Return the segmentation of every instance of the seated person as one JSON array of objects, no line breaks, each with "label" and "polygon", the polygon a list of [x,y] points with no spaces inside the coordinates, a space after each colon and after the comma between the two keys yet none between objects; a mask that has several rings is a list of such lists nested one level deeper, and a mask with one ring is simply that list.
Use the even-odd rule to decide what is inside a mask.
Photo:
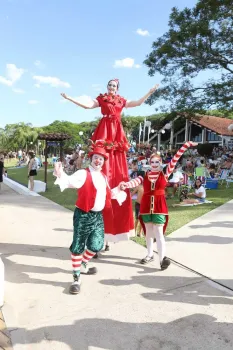
[{"label": "seated person", "polygon": [[165,188],[166,195],[168,195],[168,191],[167,189],[168,187],[172,187],[173,189],[172,199],[174,197],[177,190],[179,186],[183,181],[184,178],[182,173],[180,171],[177,166],[176,166],[173,172],[172,176],[168,181],[168,183],[166,189]]},{"label": "seated person", "polygon": [[187,204],[193,204],[204,203],[206,198],[206,191],[200,179],[196,179],[194,185],[194,193],[191,193],[191,192],[186,195],[189,197],[194,197],[192,198],[184,199],[180,204],[176,204],[172,206],[181,206]]}]

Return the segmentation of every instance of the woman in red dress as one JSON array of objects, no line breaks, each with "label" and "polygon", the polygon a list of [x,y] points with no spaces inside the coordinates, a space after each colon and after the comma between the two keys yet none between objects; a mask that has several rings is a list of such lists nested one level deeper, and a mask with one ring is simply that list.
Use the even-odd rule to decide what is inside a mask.
[{"label": "woman in red dress", "polygon": [[[140,106],[158,88],[158,84],[147,93],[147,94],[137,101],[129,101],[117,94],[119,87],[119,82],[116,78],[108,82],[107,88],[108,92],[104,94],[100,94],[97,98],[88,102],[84,103],[77,101],[63,93],[62,97],[85,109],[101,108],[102,117],[92,137],[93,144],[94,143],[98,142],[98,144],[105,148],[108,153],[108,160],[105,164],[103,170],[107,177],[111,188],[118,186],[119,182],[128,182],[128,169],[126,157],[126,153],[129,149],[129,145],[122,126],[121,119],[121,115],[123,108],[128,108]],[[107,242],[116,242],[122,240],[128,240],[130,236],[134,236],[134,223],[131,197],[128,192],[127,200],[120,206],[113,201],[112,202],[112,211],[104,212],[105,238]]]}]

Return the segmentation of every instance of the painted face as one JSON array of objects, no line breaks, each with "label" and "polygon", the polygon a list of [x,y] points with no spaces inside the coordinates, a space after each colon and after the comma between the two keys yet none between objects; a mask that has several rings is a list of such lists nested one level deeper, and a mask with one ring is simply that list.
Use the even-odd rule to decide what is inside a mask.
[{"label": "painted face", "polygon": [[151,158],[150,162],[151,170],[153,171],[157,171],[161,170],[161,162],[159,158],[155,157]]},{"label": "painted face", "polygon": [[113,81],[109,81],[107,88],[108,89],[108,93],[111,94],[116,94],[116,93],[118,89],[118,85],[116,81],[112,80]]},{"label": "painted face", "polygon": [[92,158],[91,164],[94,169],[98,171],[100,171],[101,170],[104,163],[104,157],[100,155],[96,154],[94,154]]}]

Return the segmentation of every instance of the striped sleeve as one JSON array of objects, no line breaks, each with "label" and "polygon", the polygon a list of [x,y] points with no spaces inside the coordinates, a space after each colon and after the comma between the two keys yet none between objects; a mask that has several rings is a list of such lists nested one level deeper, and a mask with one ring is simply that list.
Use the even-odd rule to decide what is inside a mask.
[{"label": "striped sleeve", "polygon": [[168,165],[166,171],[166,175],[169,177],[173,171],[178,161],[181,157],[186,151],[189,148],[194,144],[190,141],[188,141],[182,146],[174,156]]},{"label": "striped sleeve", "polygon": [[136,177],[138,178],[133,179],[130,181],[125,183],[126,187],[129,188],[134,188],[143,183],[143,177],[141,176]]}]

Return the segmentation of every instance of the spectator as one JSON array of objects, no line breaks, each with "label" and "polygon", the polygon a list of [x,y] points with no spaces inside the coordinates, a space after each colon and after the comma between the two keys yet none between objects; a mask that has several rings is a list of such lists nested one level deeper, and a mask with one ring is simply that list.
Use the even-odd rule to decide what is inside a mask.
[{"label": "spectator", "polygon": [[183,175],[178,168],[179,167],[176,167],[173,172],[172,176],[168,181],[168,182],[165,192],[166,190],[166,195],[168,195],[168,191],[167,189],[168,187],[172,187],[173,189],[173,193],[171,197],[172,198],[174,198],[176,192],[179,186],[183,181],[184,178]]},{"label": "spectator", "polygon": [[35,154],[31,152],[30,151],[29,156],[30,161],[29,159],[28,169],[29,185],[30,190],[33,191],[34,189],[34,176],[37,176],[37,162],[35,158]]},{"label": "spectator", "polygon": [[3,175],[5,176],[4,161],[4,157],[2,154],[0,157],[0,191],[1,189],[1,185],[3,181]]}]

